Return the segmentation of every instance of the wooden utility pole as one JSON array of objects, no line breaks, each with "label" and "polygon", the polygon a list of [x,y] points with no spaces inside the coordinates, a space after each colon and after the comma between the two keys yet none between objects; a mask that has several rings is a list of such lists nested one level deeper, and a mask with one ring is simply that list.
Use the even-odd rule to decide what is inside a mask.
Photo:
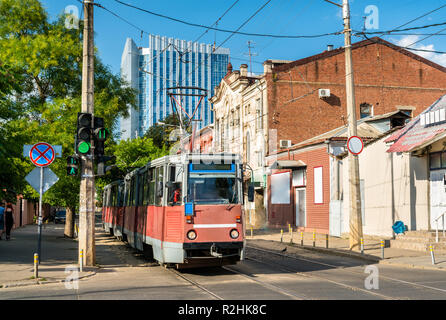
[{"label": "wooden utility pole", "polygon": [[[91,147],[91,155],[82,156],[82,162],[80,192],[79,217],[79,250],[83,250],[84,256],[84,266],[95,266],[95,260],[95,186],[93,160],[94,150],[94,146]],[[89,113],[93,115],[94,111],[94,40],[93,35],[94,31],[93,26],[93,1],[89,0],[84,0],[84,18],[83,45],[82,94],[82,113]],[[92,128],[93,126],[93,118],[92,120]]]},{"label": "wooden utility pole", "polygon": [[[353,154],[350,152],[348,157],[349,163],[348,169],[349,173],[350,207],[349,223],[350,235],[349,239],[350,249],[355,248],[360,249],[360,239],[363,237],[362,228],[361,203],[359,177],[359,165],[358,156]],[[345,49],[346,79],[347,117],[348,115],[348,137],[357,136],[357,127],[354,85],[352,61],[350,15],[349,4],[348,0],[343,0],[343,13],[344,27]]]}]

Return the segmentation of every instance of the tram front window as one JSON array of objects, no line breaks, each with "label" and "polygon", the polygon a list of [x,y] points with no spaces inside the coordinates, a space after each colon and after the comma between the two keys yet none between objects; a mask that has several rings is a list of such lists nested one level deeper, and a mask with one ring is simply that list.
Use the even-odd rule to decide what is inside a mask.
[{"label": "tram front window", "polygon": [[235,177],[216,177],[203,176],[199,177],[189,177],[188,184],[188,197],[189,201],[197,203],[220,204],[238,203],[237,190],[237,181]]}]

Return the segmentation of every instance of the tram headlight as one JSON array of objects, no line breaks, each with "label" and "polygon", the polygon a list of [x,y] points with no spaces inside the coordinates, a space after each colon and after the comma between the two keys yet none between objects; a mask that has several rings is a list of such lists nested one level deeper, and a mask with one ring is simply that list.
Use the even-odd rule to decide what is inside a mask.
[{"label": "tram headlight", "polygon": [[190,230],[189,232],[188,230],[187,237],[190,240],[195,240],[197,236],[196,232],[194,230]]},{"label": "tram headlight", "polygon": [[239,237],[239,233],[238,230],[234,229],[233,228],[230,232],[230,237],[233,239],[237,239]]}]

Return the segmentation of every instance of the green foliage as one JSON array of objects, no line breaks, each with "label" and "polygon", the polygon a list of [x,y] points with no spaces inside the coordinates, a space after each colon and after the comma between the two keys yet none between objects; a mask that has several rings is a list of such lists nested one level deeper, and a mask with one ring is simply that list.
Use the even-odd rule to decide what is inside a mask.
[{"label": "green foliage", "polygon": [[[28,158],[22,158],[22,149],[24,144],[33,144],[43,141],[55,145],[62,145],[63,157],[57,158],[50,167],[60,179],[44,196],[44,201],[55,206],[76,207],[79,201],[79,177],[71,177],[66,175],[66,157],[73,154],[77,114],[81,109],[82,65],[82,22],[79,29],[65,29],[63,15],[57,21],[49,22],[47,14],[38,0],[0,0],[0,73],[0,190],[6,189],[23,194],[28,198],[38,198],[37,194],[23,179],[34,167]],[[136,106],[136,91],[129,87],[96,57],[95,62],[95,115],[104,118],[106,127],[112,131],[119,116],[128,116],[128,106]],[[106,154],[114,150],[116,143],[111,139],[106,142]],[[101,187],[108,178],[97,180],[96,186]]]},{"label": "green foliage", "polygon": [[117,145],[115,150],[116,162],[117,167],[122,170],[127,172],[134,168],[141,167],[151,160],[164,156],[168,154],[168,149],[164,147],[160,149],[156,146],[154,144],[152,139],[145,137],[129,140],[123,140]]},{"label": "green foliage", "polygon": [[[152,139],[155,146],[161,149],[164,148],[170,149],[177,141],[170,141],[171,137],[179,139],[179,121],[176,115],[171,114],[162,121],[165,124],[160,124],[158,123],[148,129],[144,136]],[[191,129],[192,128],[188,127],[184,131],[190,133]],[[177,135],[172,131],[177,130]]]}]

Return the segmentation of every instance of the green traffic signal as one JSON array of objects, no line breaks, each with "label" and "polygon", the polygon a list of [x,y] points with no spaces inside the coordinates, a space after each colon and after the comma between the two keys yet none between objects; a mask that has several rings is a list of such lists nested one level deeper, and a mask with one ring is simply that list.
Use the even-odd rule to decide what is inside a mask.
[{"label": "green traffic signal", "polygon": [[73,155],[74,156],[68,156],[67,159],[67,175],[72,176],[76,176],[78,173],[79,163],[79,159],[77,156]]},{"label": "green traffic signal", "polygon": [[85,141],[81,141],[78,145],[78,152],[83,153],[81,154],[86,154],[90,151],[90,147],[91,147],[90,143],[89,143]]}]

